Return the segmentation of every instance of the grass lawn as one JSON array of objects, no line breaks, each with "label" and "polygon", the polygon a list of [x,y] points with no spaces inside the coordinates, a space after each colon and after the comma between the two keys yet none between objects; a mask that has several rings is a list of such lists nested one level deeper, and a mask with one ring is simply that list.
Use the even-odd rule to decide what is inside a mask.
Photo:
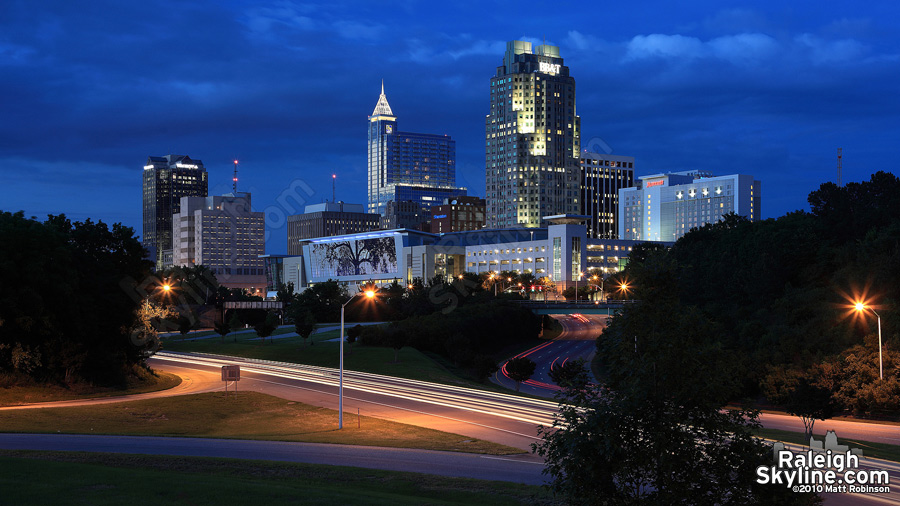
[{"label": "grass lawn", "polygon": [[422,504],[511,505],[553,505],[551,493],[536,486],[347,467],[206,458],[54,452],[0,451],[0,484],[4,503],[38,505],[79,504],[92,505],[150,504],[157,506],[172,504],[214,505],[233,504],[239,498],[241,504],[313,504],[418,505]]},{"label": "grass lawn", "polygon": [[97,387],[87,384],[75,384],[68,388],[59,385],[37,384],[0,388],[0,406],[7,406],[43,402],[117,396],[157,391],[172,388],[180,384],[182,380],[179,376],[167,373],[157,373],[157,376],[149,376],[144,379],[133,378],[124,386],[120,388],[106,387]]},{"label": "grass lawn", "polygon": [[236,398],[232,393],[226,399],[224,391],[99,405],[0,411],[0,432],[10,432],[177,436],[269,440],[412,448],[500,455],[522,453],[520,449],[450,433],[362,416],[357,429],[357,414],[345,413],[345,428],[338,432],[338,411],[308,405],[254,392],[239,392]]},{"label": "grass lawn", "polygon": [[[881,443],[863,441],[847,438],[839,437],[839,444],[849,445],[852,448],[861,448],[865,457],[870,457],[900,462],[900,446]],[[808,445],[809,442],[804,433],[774,429],[761,428],[753,432],[757,435],[769,439],[803,445]],[[824,436],[816,435],[817,439],[822,440]]]},{"label": "grass lawn", "polygon": [[[330,340],[338,338],[339,331],[330,331],[312,335],[306,342],[300,337],[293,337],[261,341],[255,333],[229,335],[223,340],[216,338],[193,341],[180,341],[176,339],[164,340],[164,349],[168,351],[182,351],[210,353],[304,364],[335,368],[339,367],[339,342]],[[394,362],[395,352],[392,348],[363,346],[358,343],[351,345],[345,343],[345,368],[352,370],[446,384],[466,386],[484,389],[486,385],[475,382],[455,374],[443,365],[411,347],[404,347],[399,354],[399,362]],[[292,330],[282,329],[287,332]]]}]

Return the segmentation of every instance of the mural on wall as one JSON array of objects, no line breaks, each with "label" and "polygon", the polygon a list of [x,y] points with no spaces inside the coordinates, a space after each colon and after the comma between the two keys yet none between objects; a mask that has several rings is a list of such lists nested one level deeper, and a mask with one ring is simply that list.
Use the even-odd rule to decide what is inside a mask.
[{"label": "mural on wall", "polygon": [[310,244],[310,252],[312,257],[313,277],[319,278],[328,277],[397,273],[397,259],[395,241],[393,236],[385,237],[346,241],[320,243]]}]

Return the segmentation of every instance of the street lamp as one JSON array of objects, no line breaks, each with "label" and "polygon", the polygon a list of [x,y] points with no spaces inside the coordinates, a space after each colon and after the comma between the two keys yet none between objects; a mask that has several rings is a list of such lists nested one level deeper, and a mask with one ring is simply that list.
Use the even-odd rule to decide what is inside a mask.
[{"label": "street lamp", "polygon": [[492,272],[489,277],[493,285],[494,289],[494,295],[496,298],[497,294],[497,287],[495,279],[496,275]]},{"label": "street lamp", "polygon": [[627,282],[622,282],[620,286],[620,292],[621,290],[626,298],[627,298],[628,284]]},{"label": "street lamp", "polygon": [[578,281],[584,274],[583,272],[579,272],[575,280],[575,303],[577,306],[578,300]]},{"label": "street lamp", "polygon": [[878,327],[878,334],[879,356],[879,372],[880,380],[884,381],[883,380],[883,370],[882,347],[881,326],[881,322],[880,317],[873,307],[868,306],[861,302],[857,302],[855,305],[855,311],[862,313],[867,309],[871,310],[873,314],[877,317]]},{"label": "street lamp", "polygon": [[345,306],[351,302],[355,297],[361,294],[364,294],[366,298],[371,299],[375,297],[375,290],[369,289],[363,292],[358,292],[349,298],[341,307],[341,327],[339,343],[340,341],[339,376],[339,429],[342,429],[343,425],[343,381],[344,355],[343,351],[345,324]]}]

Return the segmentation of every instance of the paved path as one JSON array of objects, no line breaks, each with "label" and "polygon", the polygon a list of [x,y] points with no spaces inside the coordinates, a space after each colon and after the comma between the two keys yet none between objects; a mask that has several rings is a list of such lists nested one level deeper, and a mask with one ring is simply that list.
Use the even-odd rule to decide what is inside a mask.
[{"label": "paved path", "polygon": [[544,483],[542,461],[531,456],[492,456],[451,452],[345,445],[220,439],[79,435],[52,434],[0,434],[0,448],[14,450],[76,451],[185,456],[217,457],[349,466],[407,472],[416,472],[446,476],[494,480],[536,485]]}]

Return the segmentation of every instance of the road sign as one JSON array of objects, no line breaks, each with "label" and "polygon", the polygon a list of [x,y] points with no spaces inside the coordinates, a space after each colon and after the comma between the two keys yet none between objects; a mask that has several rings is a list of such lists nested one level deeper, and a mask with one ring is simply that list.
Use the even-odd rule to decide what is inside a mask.
[{"label": "road sign", "polygon": [[229,365],[227,366],[222,366],[222,381],[228,382],[240,380],[240,365]]}]

